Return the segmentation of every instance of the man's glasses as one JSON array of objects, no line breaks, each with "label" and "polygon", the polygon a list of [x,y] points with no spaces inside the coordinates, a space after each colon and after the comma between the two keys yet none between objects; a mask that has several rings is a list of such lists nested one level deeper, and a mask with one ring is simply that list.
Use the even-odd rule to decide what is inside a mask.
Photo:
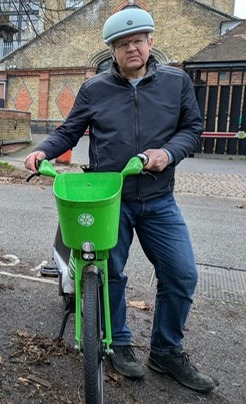
[{"label": "man's glasses", "polygon": [[135,38],[133,39],[120,42],[114,44],[114,48],[119,51],[126,51],[131,43],[135,48],[139,48],[143,47],[146,43],[147,40],[147,36],[143,37]]}]

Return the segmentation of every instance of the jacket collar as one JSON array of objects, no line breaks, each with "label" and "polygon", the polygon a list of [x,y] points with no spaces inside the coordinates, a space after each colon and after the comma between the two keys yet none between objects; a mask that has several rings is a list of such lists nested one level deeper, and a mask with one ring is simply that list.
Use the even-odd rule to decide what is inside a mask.
[{"label": "jacket collar", "polygon": [[[148,60],[147,63],[147,71],[145,75],[143,80],[145,80],[154,77],[156,73],[156,60],[153,55],[150,55]],[[128,82],[128,79],[127,79],[120,74],[119,68],[117,62],[114,61],[112,65],[111,69],[113,76],[117,78],[118,79]]]}]

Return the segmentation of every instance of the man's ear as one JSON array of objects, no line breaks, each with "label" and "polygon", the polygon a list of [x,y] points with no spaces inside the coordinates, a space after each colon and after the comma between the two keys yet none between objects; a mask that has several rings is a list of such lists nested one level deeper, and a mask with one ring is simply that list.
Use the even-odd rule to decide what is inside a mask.
[{"label": "man's ear", "polygon": [[154,43],[154,39],[151,35],[149,39],[150,51]]},{"label": "man's ear", "polygon": [[114,62],[116,62],[116,60],[113,50],[111,50],[111,56]]}]

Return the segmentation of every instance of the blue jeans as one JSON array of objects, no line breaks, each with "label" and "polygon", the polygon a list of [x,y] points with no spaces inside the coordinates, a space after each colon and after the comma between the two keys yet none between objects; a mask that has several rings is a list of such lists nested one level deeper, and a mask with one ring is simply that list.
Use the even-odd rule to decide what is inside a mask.
[{"label": "blue jeans", "polygon": [[109,281],[113,345],[130,345],[131,332],[126,323],[126,311],[125,290],[127,282],[127,277],[124,273],[124,269],[129,253],[129,249],[133,239],[133,230],[135,229],[141,245],[145,254],[154,267],[157,279],[157,290],[151,341],[151,351],[158,354],[165,354],[175,347],[180,346],[183,338],[183,328],[192,303],[193,296],[197,281],[197,271],[191,241],[185,221],[172,193],[161,197],[143,202],[139,201],[127,202],[122,202],[118,245],[111,250],[109,261]]}]

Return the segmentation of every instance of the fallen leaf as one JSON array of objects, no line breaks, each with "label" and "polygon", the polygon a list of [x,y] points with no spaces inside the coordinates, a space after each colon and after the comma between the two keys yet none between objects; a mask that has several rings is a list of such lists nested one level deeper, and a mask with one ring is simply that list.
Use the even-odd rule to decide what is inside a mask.
[{"label": "fallen leaf", "polygon": [[17,380],[22,383],[26,385],[30,383],[30,382],[27,378],[21,377],[20,376]]},{"label": "fallen leaf", "polygon": [[30,376],[29,374],[27,378],[29,382],[30,381],[37,383],[50,389],[51,387],[51,383],[45,380],[35,376],[35,375],[30,374]]},{"label": "fallen leaf", "polygon": [[27,331],[17,330],[17,333],[16,334],[20,337],[24,337],[25,338],[29,336],[27,335],[29,335]]},{"label": "fallen leaf", "polygon": [[241,209],[245,209],[246,208],[246,204],[242,204],[244,205],[236,205],[237,208]]},{"label": "fallen leaf", "polygon": [[107,372],[107,374],[105,376],[105,381],[107,381],[111,380],[117,383],[118,383],[122,381],[122,376],[111,372]]},{"label": "fallen leaf", "polygon": [[152,308],[152,306],[148,304],[143,301],[130,301],[129,304],[129,306],[140,309],[141,310],[146,310],[150,311]]}]

